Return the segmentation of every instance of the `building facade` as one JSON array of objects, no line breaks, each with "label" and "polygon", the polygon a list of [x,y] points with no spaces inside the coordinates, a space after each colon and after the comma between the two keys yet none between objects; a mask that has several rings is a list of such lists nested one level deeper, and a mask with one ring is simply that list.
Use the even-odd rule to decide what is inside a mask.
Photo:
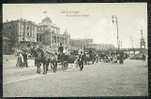
[{"label": "building facade", "polygon": [[65,48],[69,47],[69,44],[70,36],[67,32],[66,30],[65,32],[61,34],[60,32],[60,28],[55,25],[51,20],[49,17],[47,17],[43,19],[39,26],[38,31],[38,42],[40,42],[45,45],[50,47],[51,49],[56,50],[57,50],[59,43],[62,43]]},{"label": "building facade", "polygon": [[92,45],[93,40],[91,39],[72,39],[71,38],[70,43],[71,48],[76,49],[81,49],[88,48],[91,43]]},{"label": "building facade", "polygon": [[101,51],[106,50],[114,50],[115,48],[115,46],[111,44],[89,44],[88,48],[93,48],[97,50],[103,50]]},{"label": "building facade", "polygon": [[63,33],[60,32],[60,28],[54,24],[50,18],[48,17],[44,18],[39,24],[35,24],[34,22],[26,20],[23,19],[6,22],[3,23],[3,35],[4,39],[3,40],[3,44],[4,54],[7,53],[12,53],[14,52],[16,48],[23,47],[28,47],[35,44],[41,44],[45,46],[45,47],[49,47],[51,49],[57,50],[59,44],[62,43],[65,49],[70,47],[70,36],[68,32],[66,31]]},{"label": "building facade", "polygon": [[38,25],[37,25],[31,21],[21,20],[19,22],[19,30],[18,34],[19,32],[18,38],[19,36],[19,42],[23,42],[36,43],[37,41],[37,33]]},{"label": "building facade", "polygon": [[[3,41],[3,47],[7,47],[5,46],[11,45],[13,48],[13,46],[17,46],[18,36],[17,38],[18,34],[18,30],[19,32],[18,28],[19,24],[18,26],[18,21],[10,21],[12,22],[7,22],[3,24],[3,28],[2,33],[3,31],[3,36],[5,39]],[[7,41],[6,39],[7,37]],[[8,45],[6,45],[7,43]],[[3,48],[5,49],[7,48]]]},{"label": "building facade", "polygon": [[[38,26],[34,23],[33,22],[21,19],[19,20],[15,20],[3,23],[3,28],[2,33],[3,31],[3,37],[7,38],[9,40],[4,39],[6,40],[3,40],[3,46],[4,48],[2,48],[6,50],[6,49],[9,47],[5,48],[7,46],[11,46],[9,48],[11,50],[8,50],[13,52],[15,48],[20,46],[21,45],[23,44],[21,43],[27,44],[36,43],[37,41],[37,32]],[[7,53],[6,51],[5,53]]]},{"label": "building facade", "polygon": [[10,39],[7,37],[3,37],[3,53],[6,54],[11,54],[12,50],[11,47],[12,47]]}]

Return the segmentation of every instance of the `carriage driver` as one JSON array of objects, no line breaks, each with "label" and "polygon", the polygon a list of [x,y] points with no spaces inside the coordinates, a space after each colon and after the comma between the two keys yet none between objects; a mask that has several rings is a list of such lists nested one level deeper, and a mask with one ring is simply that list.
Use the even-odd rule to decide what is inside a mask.
[{"label": "carriage driver", "polygon": [[62,59],[63,51],[64,49],[61,42],[58,48],[58,58],[61,59]]}]

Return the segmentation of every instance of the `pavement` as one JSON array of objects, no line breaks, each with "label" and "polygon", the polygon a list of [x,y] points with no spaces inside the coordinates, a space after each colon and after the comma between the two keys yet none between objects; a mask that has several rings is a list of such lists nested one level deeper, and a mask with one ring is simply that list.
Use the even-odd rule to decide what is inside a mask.
[{"label": "pavement", "polygon": [[37,67],[33,66],[33,63],[31,59],[29,64],[30,64],[28,68],[19,68],[15,67],[16,59],[14,56],[13,58],[8,60],[5,58],[3,58],[3,96],[6,97],[39,97],[62,97],[71,96],[69,97],[76,96],[147,96],[148,94],[148,66],[143,63],[145,62],[138,60],[126,60],[124,64],[102,63],[98,63],[91,65],[85,65],[83,71],[81,71],[72,64],[69,65],[69,69],[67,71],[63,72],[59,66],[58,69],[56,73],[54,73],[49,69],[48,73],[47,75],[39,74],[36,73],[36,68]]}]

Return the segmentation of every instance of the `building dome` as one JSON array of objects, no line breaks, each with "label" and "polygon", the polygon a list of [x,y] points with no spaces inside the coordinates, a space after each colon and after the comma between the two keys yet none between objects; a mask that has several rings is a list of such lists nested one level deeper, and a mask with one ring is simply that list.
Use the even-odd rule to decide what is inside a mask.
[{"label": "building dome", "polygon": [[45,17],[41,22],[41,24],[46,25],[48,25],[52,23],[52,21],[49,17]]},{"label": "building dome", "polygon": [[52,22],[52,21],[49,17],[45,17],[42,21],[43,22],[47,21],[48,22]]}]

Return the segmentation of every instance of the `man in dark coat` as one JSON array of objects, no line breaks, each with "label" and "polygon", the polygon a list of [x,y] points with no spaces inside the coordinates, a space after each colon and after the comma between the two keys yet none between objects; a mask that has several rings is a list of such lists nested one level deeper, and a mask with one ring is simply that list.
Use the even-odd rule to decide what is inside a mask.
[{"label": "man in dark coat", "polygon": [[60,45],[58,48],[58,58],[61,62],[63,58],[63,51],[64,49],[61,42]]},{"label": "man in dark coat", "polygon": [[59,53],[63,53],[64,48],[63,47],[61,42],[59,48],[58,46],[58,51]]},{"label": "man in dark coat", "polygon": [[24,49],[23,54],[24,63],[25,67],[28,67],[27,57],[27,53]]},{"label": "man in dark coat", "polygon": [[84,66],[83,67],[84,58],[84,54],[81,52],[78,57],[78,64],[80,68],[81,72],[82,71]]},{"label": "man in dark coat", "polygon": [[122,51],[119,56],[119,63],[122,64],[124,63],[124,53]]}]

